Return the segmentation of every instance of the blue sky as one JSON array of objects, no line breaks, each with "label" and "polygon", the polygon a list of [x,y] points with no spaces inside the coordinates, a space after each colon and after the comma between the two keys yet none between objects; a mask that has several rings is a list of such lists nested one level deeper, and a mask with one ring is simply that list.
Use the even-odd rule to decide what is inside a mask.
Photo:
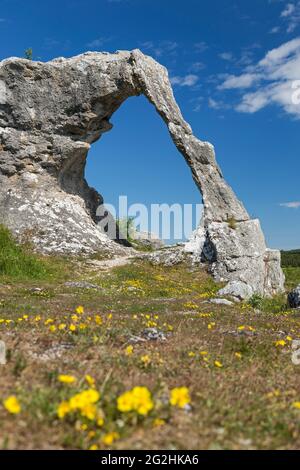
[{"label": "blue sky", "polygon": [[[214,144],[223,173],[253,217],[260,217],[268,243],[271,247],[286,248],[300,248],[300,195],[299,188],[300,100],[292,101],[292,96],[300,97],[292,87],[300,77],[300,1],[262,0],[117,0],[82,0],[46,1],[0,0],[0,59],[12,56],[23,56],[25,48],[33,47],[34,58],[45,61],[58,56],[71,56],[90,50],[103,50],[110,51],[139,48],[155,58],[168,68],[177,101],[197,136]],[[200,198],[184,160],[174,147],[162,122],[144,97],[129,99],[112,118],[114,129],[94,145],[89,156],[86,176],[89,182],[101,192],[108,203],[116,203],[119,194],[128,194],[129,202],[158,203],[199,203]]]}]

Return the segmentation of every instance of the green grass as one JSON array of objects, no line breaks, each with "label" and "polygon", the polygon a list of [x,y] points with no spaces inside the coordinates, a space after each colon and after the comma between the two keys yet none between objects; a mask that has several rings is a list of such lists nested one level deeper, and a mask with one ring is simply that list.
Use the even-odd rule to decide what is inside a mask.
[{"label": "green grass", "polygon": [[286,287],[288,290],[292,289],[298,285],[300,284],[300,267],[295,267],[289,266],[291,267],[286,267],[283,269],[286,277]]},{"label": "green grass", "polygon": [[29,247],[18,245],[17,243],[8,229],[2,225],[0,225],[0,279],[5,280],[9,279],[28,280],[49,280],[61,276],[65,269],[62,269],[63,263],[54,258],[42,258],[32,253]]}]

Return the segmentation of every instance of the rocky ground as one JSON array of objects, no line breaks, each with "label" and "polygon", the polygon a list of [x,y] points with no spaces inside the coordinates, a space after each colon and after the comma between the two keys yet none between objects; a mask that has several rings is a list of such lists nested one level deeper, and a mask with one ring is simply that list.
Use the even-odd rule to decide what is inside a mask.
[{"label": "rocky ground", "polygon": [[[0,278],[0,340],[5,342],[7,350],[7,365],[0,365],[0,448],[5,449],[100,449],[104,448],[191,449],[297,449],[300,445],[300,367],[292,362],[292,341],[300,337],[300,311],[287,309],[285,296],[266,301],[254,296],[250,303],[230,303],[216,300],[218,287],[205,271],[195,271],[185,263],[169,267],[155,266],[145,259],[130,258],[105,261],[103,270],[99,270],[99,260],[56,260],[56,273],[47,279],[36,281],[4,277]],[[286,271],[288,289],[300,282],[300,268],[290,268]]]}]

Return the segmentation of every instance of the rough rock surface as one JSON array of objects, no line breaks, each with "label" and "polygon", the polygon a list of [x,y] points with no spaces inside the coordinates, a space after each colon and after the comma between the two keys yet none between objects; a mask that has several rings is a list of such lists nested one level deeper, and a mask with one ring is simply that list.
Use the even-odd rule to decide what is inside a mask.
[{"label": "rough rock surface", "polygon": [[149,232],[143,231],[139,231],[135,230],[131,235],[134,240],[138,242],[139,245],[155,250],[159,249],[164,247],[164,243],[156,234]]},{"label": "rough rock surface", "polygon": [[290,308],[296,308],[300,309],[300,285],[288,294],[288,303]]},{"label": "rough rock surface", "polygon": [[253,292],[270,295],[283,289],[283,280],[279,253],[267,251],[259,221],[250,219],[242,204],[225,181],[215,159],[214,147],[210,144],[199,140],[194,136],[190,127],[184,120],[174,98],[166,69],[149,57],[144,55],[138,50],[113,53],[88,53],[69,59],[60,58],[44,63],[12,58],[0,62],[0,219],[20,238],[29,236],[39,250],[49,253],[89,253],[104,250],[122,255],[127,251],[106,236],[97,226],[99,219],[96,212],[103,199],[94,189],[90,188],[84,178],[84,170],[88,151],[91,144],[112,128],[110,118],[128,97],[144,94],[148,98],[167,125],[171,138],[191,169],[193,177],[202,195],[204,206],[203,220],[193,240],[187,245],[186,250],[192,252],[195,261],[210,263],[212,272],[217,280],[230,282],[232,292],[237,281],[247,285],[247,295]]}]

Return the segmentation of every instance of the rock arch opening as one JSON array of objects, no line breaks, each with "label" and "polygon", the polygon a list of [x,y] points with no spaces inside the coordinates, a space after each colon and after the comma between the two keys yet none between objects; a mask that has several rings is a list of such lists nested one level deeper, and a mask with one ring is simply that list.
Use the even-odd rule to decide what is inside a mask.
[{"label": "rock arch opening", "polygon": [[[127,99],[110,119],[114,129],[102,135],[101,139],[92,145],[87,157],[85,172],[85,177],[89,186],[95,188],[100,193],[104,200],[115,208],[115,213],[117,217],[125,216],[123,204],[126,197],[126,205],[129,210],[128,217],[137,214],[137,221],[141,224],[138,228],[143,231],[153,232],[168,244],[187,240],[199,224],[202,201],[202,197],[192,179],[190,170],[172,142],[164,125],[152,106],[148,102],[144,96]],[[161,211],[157,220],[151,220],[151,214],[157,215],[156,205],[160,206]],[[164,206],[166,220],[162,220]],[[123,198],[120,202],[119,196]]]}]

